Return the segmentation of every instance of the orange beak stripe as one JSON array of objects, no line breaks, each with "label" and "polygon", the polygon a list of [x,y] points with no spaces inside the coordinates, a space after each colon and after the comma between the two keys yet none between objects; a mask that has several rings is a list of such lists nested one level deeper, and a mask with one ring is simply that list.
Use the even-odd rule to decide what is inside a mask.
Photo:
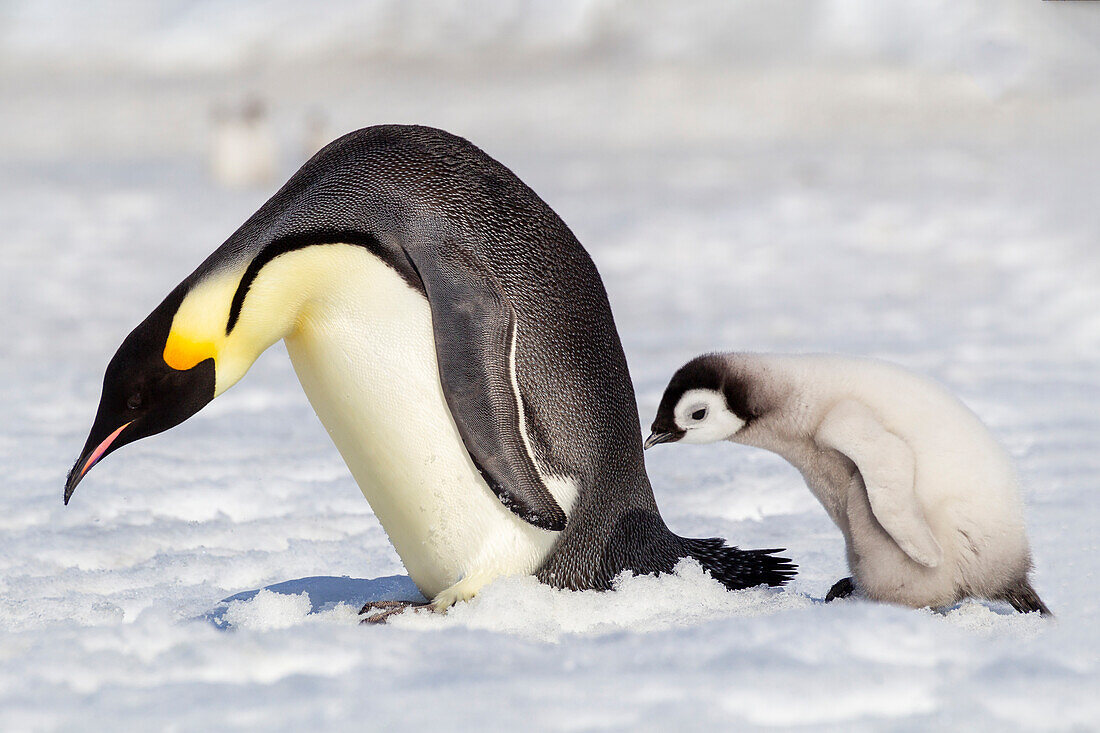
[{"label": "orange beak stripe", "polygon": [[87,460],[81,470],[80,477],[83,477],[98,461],[123,430],[133,421],[124,424],[118,428],[99,444]]}]

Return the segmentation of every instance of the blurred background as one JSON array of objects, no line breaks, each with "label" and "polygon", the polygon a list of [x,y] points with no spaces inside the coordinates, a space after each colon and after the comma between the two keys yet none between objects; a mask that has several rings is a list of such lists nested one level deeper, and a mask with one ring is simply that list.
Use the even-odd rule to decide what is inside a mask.
[{"label": "blurred background", "polygon": [[[1096,484],[1100,469],[1100,3],[1011,0],[631,1],[619,0],[115,1],[0,0],[0,475],[0,623],[18,642],[0,653],[0,708],[16,728],[182,720],[198,729],[232,719],[300,729],[361,709],[380,722],[430,722],[434,707],[409,710],[397,692],[429,687],[435,698],[471,706],[482,719],[526,725],[558,695],[510,683],[528,673],[558,670],[549,687],[595,704],[603,692],[622,703],[602,721],[644,728],[683,720],[685,699],[696,721],[869,726],[884,716],[922,730],[943,723],[982,727],[992,716],[1015,726],[1096,725],[1099,710],[1088,698],[1098,678]],[[93,418],[103,368],[124,336],[325,142],[361,126],[394,122],[427,124],[464,136],[514,170],[570,224],[604,276],[647,426],[670,373],[698,352],[720,349],[845,352],[888,358],[944,381],[986,420],[1020,464],[1037,565],[1037,587],[1063,623],[1045,635],[1003,627],[997,614],[965,616],[991,636],[975,636],[925,615],[855,605],[846,612],[762,606],[767,618],[669,632],[667,648],[626,635],[547,648],[476,636],[370,637],[412,665],[402,677],[355,638],[316,623],[292,637],[231,636],[186,623],[229,595],[319,574],[371,579],[404,571],[297,385],[280,344],[240,384],[172,434],[127,446],[96,470],[64,510],[62,482]],[[787,547],[802,569],[784,598],[812,603],[845,571],[841,538],[792,469],[772,455],[720,446],[682,447],[647,453],[647,463],[665,519],[681,535],[730,537],[743,546]],[[224,678],[223,655],[239,660],[237,691],[179,685]],[[433,672],[437,654],[463,666],[467,687]],[[672,653],[686,644],[716,662],[702,669]],[[494,685],[525,706],[498,708]],[[736,712],[713,707],[740,689]],[[191,693],[203,700],[185,712],[175,703]],[[332,676],[331,659],[359,675]],[[797,677],[798,697],[776,698]],[[655,662],[637,670],[618,659]]]},{"label": "blurred background", "polygon": [[418,121],[489,141],[524,142],[523,148],[586,147],[735,146],[761,140],[892,142],[945,141],[974,136],[990,142],[1086,132],[1096,119],[1090,100],[1099,56],[1097,13],[1087,4],[998,3],[995,10],[981,2],[835,0],[813,3],[588,0],[472,2],[411,0],[335,0],[318,9],[283,0],[70,2],[6,0],[0,7],[0,62],[3,74],[3,150],[25,159],[205,156],[218,123],[245,117],[250,106],[272,131],[283,171],[292,169],[318,138],[380,121]]},{"label": "blurred background", "polygon": [[[734,287],[762,279],[812,295],[812,308],[776,308],[775,292],[739,301],[740,314],[768,320],[767,343],[756,343],[724,313],[693,318],[709,343],[684,343],[684,350],[720,344],[837,348],[820,337],[826,324],[843,317],[857,340],[866,325],[877,340],[886,323],[842,310],[852,294],[850,277],[885,293],[897,289],[926,296],[893,318],[977,319],[979,342],[984,311],[958,314],[943,292],[1003,287],[989,278],[1026,260],[1011,304],[1019,329],[1032,328],[1047,348],[1095,349],[1100,322],[1080,306],[1099,274],[1093,253],[1100,212],[1093,204],[1100,109],[1100,15],[1091,3],[894,2],[847,0],[807,3],[588,0],[475,2],[336,1],[317,8],[281,0],[75,3],[5,0],[0,5],[0,148],[9,278],[38,260],[40,244],[70,254],[86,245],[105,256],[115,240],[104,227],[148,226],[148,231],[113,231],[132,244],[111,256],[148,257],[183,253],[171,280],[150,283],[150,296],[183,276],[321,145],[346,131],[381,122],[412,122],[438,126],[467,137],[510,166],[559,211],[602,265],[630,271],[612,301],[652,318],[684,319],[713,286]],[[781,265],[787,245],[827,265],[853,249],[883,260],[883,272],[838,272],[811,279]],[[55,313],[59,293],[46,284],[24,293],[12,282],[6,312]],[[114,267],[101,272],[102,288],[141,287]],[[1070,282],[1032,271],[1061,257]],[[35,333],[24,333],[6,348],[30,349],[40,344]],[[969,261],[946,273],[925,263],[960,257]],[[984,244],[961,256],[958,245],[976,237]],[[976,273],[973,257],[1001,269]]]}]

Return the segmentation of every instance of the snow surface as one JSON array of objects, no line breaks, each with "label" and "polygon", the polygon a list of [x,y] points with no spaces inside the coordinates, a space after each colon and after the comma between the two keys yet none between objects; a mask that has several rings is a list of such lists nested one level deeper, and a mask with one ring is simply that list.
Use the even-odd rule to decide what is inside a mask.
[{"label": "snow surface", "polygon": [[[851,730],[989,729],[1088,730],[1100,728],[1100,605],[1096,494],[1100,462],[1100,178],[1095,43],[1082,42],[1099,17],[1072,3],[1008,3],[995,15],[972,3],[821,3],[802,14],[765,3],[690,3],[684,16],[601,2],[512,4],[480,23],[450,4],[435,17],[422,2],[402,16],[395,3],[344,4],[326,19],[283,2],[246,2],[214,24],[215,3],[124,4],[102,14],[44,2],[0,5],[0,210],[3,340],[0,352],[0,730],[404,729],[418,727],[534,730],[760,728]],[[633,373],[643,425],[648,425],[669,374],[695,353],[718,348],[842,352],[890,359],[944,381],[986,420],[1020,464],[1040,594],[1059,616],[1053,623],[972,601],[940,614],[850,600],[823,605],[824,592],[845,572],[841,537],[791,468],[773,455],[729,445],[658,447],[646,456],[665,520],[682,535],[726,537],[744,547],[787,547],[801,573],[787,588],[728,592],[688,562],[674,576],[622,578],[615,593],[564,593],[519,577],[500,580],[444,616],[410,612],[381,627],[356,624],[362,602],[419,596],[301,392],[279,345],[236,387],[178,429],[122,449],[97,467],[63,508],[62,483],[91,426],[103,368],[124,335],[271,193],[217,190],[203,168],[210,106],[247,90],[267,99],[291,173],[302,116],[322,108],[336,131],[389,120],[431,123],[467,136],[515,170],[572,225],[603,273]]]}]

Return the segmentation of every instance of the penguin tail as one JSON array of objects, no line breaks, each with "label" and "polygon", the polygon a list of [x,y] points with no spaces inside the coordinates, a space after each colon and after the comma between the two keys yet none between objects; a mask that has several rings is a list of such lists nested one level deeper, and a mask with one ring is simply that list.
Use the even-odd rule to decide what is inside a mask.
[{"label": "penguin tail", "polygon": [[1031,585],[1029,580],[1025,579],[1022,583],[1007,591],[1001,599],[1009,603],[1017,612],[1026,613],[1039,612],[1041,616],[1050,617],[1054,615],[1045,604]]},{"label": "penguin tail", "polygon": [[699,562],[716,579],[731,590],[753,587],[758,585],[781,586],[790,580],[796,573],[797,566],[788,558],[773,555],[783,549],[743,550],[728,546],[722,538],[696,539],[680,538],[689,555]]}]

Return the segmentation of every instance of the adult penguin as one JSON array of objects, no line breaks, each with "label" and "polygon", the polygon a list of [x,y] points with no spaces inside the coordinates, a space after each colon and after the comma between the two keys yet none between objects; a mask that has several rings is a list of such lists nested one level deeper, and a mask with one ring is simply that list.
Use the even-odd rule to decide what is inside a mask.
[{"label": "adult penguin", "polygon": [[671,532],[661,518],[644,468],[639,420],[628,370],[604,288],[593,262],[563,221],[511,171],[462,138],[421,126],[377,126],[350,133],[322,149],[167,298],[126,338],[107,367],[100,404],[89,438],[66,483],[65,502],[92,466],[120,446],[178,425],[239,380],[263,350],[283,338],[303,388],[417,585],[438,610],[470,597],[496,576],[533,573],[544,582],[569,589],[608,589],[617,573],[664,573],[691,555],[730,589],[785,582],[795,571],[775,550],[741,551],[717,539],[685,539]]}]

